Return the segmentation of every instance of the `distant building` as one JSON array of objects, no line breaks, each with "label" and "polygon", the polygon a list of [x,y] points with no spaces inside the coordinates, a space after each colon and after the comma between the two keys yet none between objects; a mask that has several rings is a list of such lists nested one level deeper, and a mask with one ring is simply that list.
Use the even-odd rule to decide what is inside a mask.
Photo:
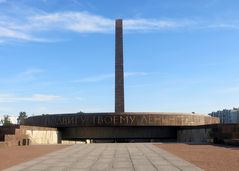
[{"label": "distant building", "polygon": [[220,123],[239,123],[239,108],[235,108],[228,110],[229,109],[225,109],[221,111],[213,112],[209,114],[211,116],[220,118]]}]

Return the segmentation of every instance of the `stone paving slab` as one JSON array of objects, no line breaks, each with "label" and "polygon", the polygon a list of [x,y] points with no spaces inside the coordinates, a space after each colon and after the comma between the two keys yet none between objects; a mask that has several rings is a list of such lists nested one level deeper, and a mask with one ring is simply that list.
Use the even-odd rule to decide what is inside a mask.
[{"label": "stone paving slab", "polygon": [[102,171],[158,171],[156,170],[165,171],[201,171],[203,170],[190,163],[172,154],[149,143],[118,143],[110,144],[77,144],[49,154],[4,170],[7,171]]}]

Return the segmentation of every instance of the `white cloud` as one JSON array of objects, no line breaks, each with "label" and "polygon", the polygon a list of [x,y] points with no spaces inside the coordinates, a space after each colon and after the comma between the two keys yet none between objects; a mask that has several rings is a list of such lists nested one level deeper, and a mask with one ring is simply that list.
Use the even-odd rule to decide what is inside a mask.
[{"label": "white cloud", "polygon": [[11,28],[5,28],[2,26],[0,26],[0,37],[3,38],[11,38],[24,40],[28,41],[26,40],[32,40],[33,38],[29,35],[19,31],[15,31],[10,29]]},{"label": "white cloud", "polygon": [[239,29],[239,23],[216,23],[214,24],[210,24],[206,27],[210,28],[214,28],[229,29]]},{"label": "white cloud", "polygon": [[113,29],[114,23],[114,21],[110,19],[95,15],[84,12],[63,12],[61,13],[57,13],[42,15],[34,16],[30,18],[31,23],[38,23],[38,25],[37,26],[42,28],[43,29],[50,29],[54,28],[57,29],[69,30],[79,32],[107,32]]},{"label": "white cloud", "polygon": [[15,97],[16,98],[14,95],[10,94],[0,94],[0,102],[10,102],[15,101]]},{"label": "white cloud", "polygon": [[26,79],[30,80],[31,78],[31,80],[37,78],[37,76],[40,76],[38,75],[44,72],[44,70],[36,68],[30,68],[32,69],[28,69],[19,74],[18,77],[20,79]]},{"label": "white cloud", "polygon": [[41,101],[45,102],[46,101],[51,101],[60,100],[63,98],[60,96],[51,95],[41,94],[35,94],[30,98],[34,101]]},{"label": "white cloud", "polygon": [[185,27],[189,27],[195,24],[195,22],[191,21],[181,20],[183,21],[177,20],[166,20],[148,19],[129,19],[124,21],[125,29],[132,30],[155,30],[170,29],[181,28]]},{"label": "white cloud", "polygon": [[128,77],[141,76],[145,76],[149,74],[145,72],[125,72],[124,75],[124,77]]},{"label": "white cloud", "polygon": [[27,82],[35,80],[42,75],[45,71],[41,69],[37,68],[29,68],[31,69],[26,69],[26,70],[11,76],[8,76],[10,77],[4,79],[3,77],[0,81],[0,82],[9,84],[20,82]]},{"label": "white cloud", "polygon": [[84,78],[77,80],[72,81],[74,82],[97,82],[110,79],[114,78],[114,74],[104,74],[106,75],[101,75],[89,77]]},{"label": "white cloud", "polygon": [[17,96],[13,94],[0,94],[0,102],[4,103],[6,102],[10,102],[27,101],[44,102],[55,101],[63,99],[63,97],[54,95],[40,94],[33,94],[33,95],[28,97],[26,96]]},{"label": "white cloud", "polygon": [[[12,17],[5,14],[0,14],[0,42],[13,39],[18,40],[26,41],[45,42],[51,42],[54,38],[49,37],[44,39],[44,33],[54,31],[68,31],[82,33],[108,33],[114,31],[114,19],[82,11],[80,12],[71,12],[73,11],[63,12],[47,13],[43,11],[37,10],[32,12],[32,8],[29,13],[25,12],[23,16],[15,17],[17,16]],[[163,30],[184,29],[213,29],[217,28],[224,29],[239,29],[239,22],[235,21],[204,21],[189,19],[165,19],[129,18],[124,20],[124,29],[130,31],[159,31]]]},{"label": "white cloud", "polygon": [[151,87],[155,85],[153,84],[132,84],[134,85],[129,85],[126,87],[133,88],[138,88],[147,87]]},{"label": "white cloud", "polygon": [[[63,13],[58,13],[48,14],[36,16],[31,17],[30,19],[32,23],[38,23],[38,26],[42,28],[43,29],[49,29],[53,27],[60,29],[64,29],[79,32],[108,32],[113,31],[114,27],[114,20],[112,19],[92,14],[85,12],[61,12]],[[150,19],[125,19],[124,22],[125,30],[154,30],[174,28],[185,27],[194,24],[194,22],[185,20],[183,21],[164,20]]]},{"label": "white cloud", "polygon": [[[113,74],[103,74],[105,75],[100,75],[89,77],[88,77],[81,79],[72,81],[75,82],[80,82],[84,83],[85,81],[85,83],[92,82],[98,82],[106,80],[112,79],[116,76]],[[124,75],[125,78],[132,77],[144,76],[149,75],[145,72],[125,72]]]},{"label": "white cloud", "polygon": [[[41,15],[34,16],[30,18],[31,23],[39,23],[37,24],[33,24],[28,28],[34,27],[38,27],[38,29],[55,29],[66,30],[84,33],[97,32],[113,32],[114,28],[114,19],[107,18],[105,17],[92,14],[85,12],[64,12],[60,13],[53,13]],[[142,31],[149,30],[153,31],[165,29],[173,29],[189,27],[195,25],[196,23],[195,21],[185,20],[176,20],[154,19],[150,19],[141,18],[137,19],[124,19],[124,29],[129,30]]]}]

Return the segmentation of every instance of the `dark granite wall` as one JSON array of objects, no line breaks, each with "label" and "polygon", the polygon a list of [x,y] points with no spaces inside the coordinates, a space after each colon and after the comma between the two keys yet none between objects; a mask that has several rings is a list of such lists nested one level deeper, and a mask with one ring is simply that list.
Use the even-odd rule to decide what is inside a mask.
[{"label": "dark granite wall", "polygon": [[177,128],[175,127],[76,127],[72,128],[61,128],[59,129],[62,135],[62,139],[175,139],[176,141],[177,133]]}]

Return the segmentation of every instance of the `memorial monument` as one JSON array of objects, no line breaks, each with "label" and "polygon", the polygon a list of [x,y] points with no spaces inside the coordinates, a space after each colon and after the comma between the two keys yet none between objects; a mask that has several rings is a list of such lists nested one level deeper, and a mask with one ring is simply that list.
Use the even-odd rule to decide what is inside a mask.
[{"label": "memorial monument", "polygon": [[182,130],[182,127],[186,127],[187,130],[192,128],[216,124],[219,123],[219,119],[211,116],[196,114],[175,113],[155,112],[146,112],[142,113],[138,112],[125,112],[124,105],[124,76],[123,53],[123,23],[121,19],[117,19],[115,27],[115,104],[115,112],[109,113],[83,113],[61,114],[34,116],[28,118],[25,122],[26,125],[35,126],[40,126],[57,128],[61,134],[62,140],[83,140],[87,139],[98,140],[109,140],[124,141],[141,140],[145,141],[158,140],[176,140],[178,131]]},{"label": "memorial monument", "polygon": [[122,24],[122,20],[118,19],[120,20],[116,20],[115,31],[116,29],[115,40],[115,113],[123,113],[124,111],[124,74],[123,55],[123,33]]}]

